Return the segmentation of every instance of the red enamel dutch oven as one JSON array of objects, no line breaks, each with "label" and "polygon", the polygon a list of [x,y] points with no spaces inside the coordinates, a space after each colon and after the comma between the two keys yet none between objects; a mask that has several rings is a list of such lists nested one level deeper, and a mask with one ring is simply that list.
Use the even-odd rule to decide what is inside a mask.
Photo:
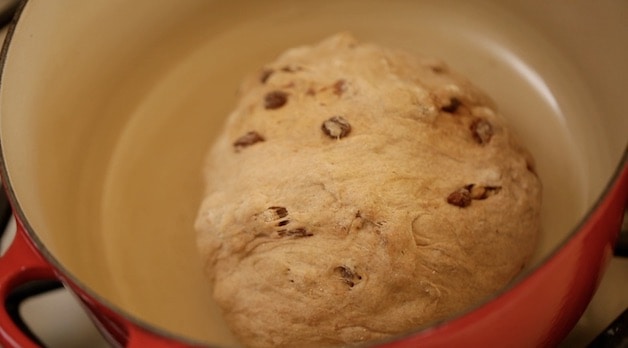
[{"label": "red enamel dutch oven", "polygon": [[[77,296],[108,341],[114,346],[230,346],[235,344],[210,297],[195,251],[193,223],[202,191],[201,168],[204,155],[233,104],[239,81],[288,47],[317,41],[338,31],[351,30],[358,38],[442,58],[490,94],[533,155],[544,187],[542,233],[538,250],[529,267],[502,291],[448,320],[379,343],[388,347],[508,346],[515,347],[554,347],[569,333],[589,303],[613,251],[628,198],[628,117],[623,101],[628,79],[627,2],[618,1],[388,1],[306,1],[106,0],[23,1],[3,48],[0,94],[0,131],[2,155],[2,180],[17,218],[18,232],[8,251],[0,259],[0,296],[3,300],[18,286],[34,280],[58,279]],[[7,347],[35,346],[2,309],[0,313],[0,345]]]}]

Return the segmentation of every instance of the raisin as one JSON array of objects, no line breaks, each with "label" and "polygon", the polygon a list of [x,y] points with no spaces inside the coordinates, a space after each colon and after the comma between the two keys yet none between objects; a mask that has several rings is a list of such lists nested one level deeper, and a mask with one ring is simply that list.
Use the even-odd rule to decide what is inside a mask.
[{"label": "raisin", "polygon": [[279,230],[277,234],[281,237],[293,237],[298,238],[309,237],[313,236],[313,234],[305,229],[306,228],[294,228],[296,229],[284,230]]},{"label": "raisin", "polygon": [[343,281],[344,282],[350,287],[354,287],[357,281],[361,280],[362,278],[360,275],[353,271],[350,267],[342,265],[335,268],[334,271],[339,274]]},{"label": "raisin", "polygon": [[447,70],[444,65],[433,65],[429,68],[436,74],[441,74],[445,72]]},{"label": "raisin", "polygon": [[288,212],[286,208],[285,207],[277,206],[272,206],[267,209],[273,211],[275,215],[276,215],[278,219],[285,217],[288,215]]},{"label": "raisin", "polygon": [[298,66],[295,66],[287,65],[283,67],[282,66],[281,71],[289,73],[294,73],[302,70],[302,68]]},{"label": "raisin", "polygon": [[237,150],[250,146],[256,143],[265,141],[265,138],[255,131],[249,131],[249,132],[242,136],[237,139],[233,144],[234,148],[235,146]]},{"label": "raisin", "polygon": [[484,186],[472,184],[469,184],[451,193],[447,198],[447,203],[463,208],[469,206],[473,200],[483,200],[493,195],[497,194],[501,190],[501,186]]},{"label": "raisin", "polygon": [[455,113],[461,104],[461,102],[458,98],[454,97],[451,97],[449,102],[450,103],[441,107],[441,110],[448,113]]},{"label": "raisin", "polygon": [[491,139],[494,133],[492,125],[487,120],[480,118],[476,118],[470,126],[470,131],[471,129],[473,139],[479,144],[482,145],[487,144]]},{"label": "raisin", "polygon": [[347,120],[340,116],[334,116],[323,122],[321,126],[322,131],[331,138],[335,139],[339,139],[347,136],[351,131],[351,126]]},{"label": "raisin", "polygon": [[264,107],[267,109],[276,109],[280,108],[286,104],[288,100],[288,93],[281,91],[271,91],[265,95],[264,100]]},{"label": "raisin", "polygon": [[471,203],[472,197],[471,199],[470,191],[468,186],[466,186],[457,190],[453,192],[447,197],[447,201],[449,204],[463,208],[469,206]]},{"label": "raisin", "polygon": [[353,273],[349,267],[345,266],[340,266],[335,269],[341,274],[341,276],[344,278],[351,278],[353,277]]}]

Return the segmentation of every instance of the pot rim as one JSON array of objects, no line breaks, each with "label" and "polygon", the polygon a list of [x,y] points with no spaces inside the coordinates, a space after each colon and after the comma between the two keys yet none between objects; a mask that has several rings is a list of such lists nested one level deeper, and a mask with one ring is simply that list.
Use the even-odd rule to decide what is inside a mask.
[{"label": "pot rim", "polygon": [[[207,346],[208,343],[179,334],[150,323],[133,315],[117,305],[111,302],[86,285],[63,265],[48,249],[30,224],[28,219],[21,206],[11,183],[8,167],[4,157],[4,149],[0,141],[0,177],[12,207],[14,215],[24,227],[24,231],[37,248],[39,252],[50,265],[60,273],[62,282],[77,288],[83,293],[109,309],[132,324],[162,337],[194,346]],[[561,253],[566,245],[580,233],[584,231],[583,227],[597,210],[619,180],[621,172],[628,166],[628,140],[623,153],[606,185],[594,202],[578,222],[565,237],[565,238],[533,266],[520,273],[503,288],[464,310],[455,313],[442,320],[405,332],[396,335],[379,343],[400,341],[415,336],[424,334],[432,329],[445,326],[458,319],[471,315],[476,311],[523,284],[527,278],[541,269],[552,259]],[[0,53],[0,91],[3,86],[4,70],[8,53],[10,49],[16,27],[29,0],[21,0],[13,18],[8,27],[8,31]]]}]

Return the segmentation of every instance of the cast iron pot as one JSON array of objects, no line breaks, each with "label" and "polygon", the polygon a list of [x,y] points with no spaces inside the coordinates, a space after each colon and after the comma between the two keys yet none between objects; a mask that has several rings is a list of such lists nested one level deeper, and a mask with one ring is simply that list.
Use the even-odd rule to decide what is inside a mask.
[{"label": "cast iron pot", "polygon": [[[537,160],[536,168],[544,185],[543,230],[538,252],[529,268],[498,294],[445,321],[379,343],[388,347],[417,346],[555,346],[567,335],[585,309],[613,252],[628,194],[628,166],[626,156],[628,121],[623,102],[627,74],[628,3],[619,1],[372,1],[247,1],[163,0],[39,1],[23,1],[3,49],[0,100],[0,130],[2,154],[2,179],[17,218],[18,232],[8,251],[0,260],[0,296],[3,300],[18,286],[33,280],[56,279],[75,293],[108,341],[119,346],[167,346],[230,345],[234,342],[210,297],[194,248],[193,222],[202,191],[201,168],[204,155],[234,103],[238,82],[288,47],[317,41],[335,32],[349,30],[361,39],[442,58],[490,94]],[[11,348],[36,345],[0,310],[0,344]]]}]

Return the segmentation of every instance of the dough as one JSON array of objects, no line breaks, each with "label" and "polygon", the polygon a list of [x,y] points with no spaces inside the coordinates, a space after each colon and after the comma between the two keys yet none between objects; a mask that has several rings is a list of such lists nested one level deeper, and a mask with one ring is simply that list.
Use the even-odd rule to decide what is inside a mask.
[{"label": "dough", "polygon": [[206,193],[197,216],[198,246],[215,298],[230,328],[247,347],[348,345],[388,338],[452,316],[502,288],[524,268],[536,245],[542,189],[531,157],[511,132],[490,98],[440,61],[357,41],[343,32],[314,45],[291,49],[243,83],[236,108],[229,117],[224,130],[209,153],[205,173]]}]

